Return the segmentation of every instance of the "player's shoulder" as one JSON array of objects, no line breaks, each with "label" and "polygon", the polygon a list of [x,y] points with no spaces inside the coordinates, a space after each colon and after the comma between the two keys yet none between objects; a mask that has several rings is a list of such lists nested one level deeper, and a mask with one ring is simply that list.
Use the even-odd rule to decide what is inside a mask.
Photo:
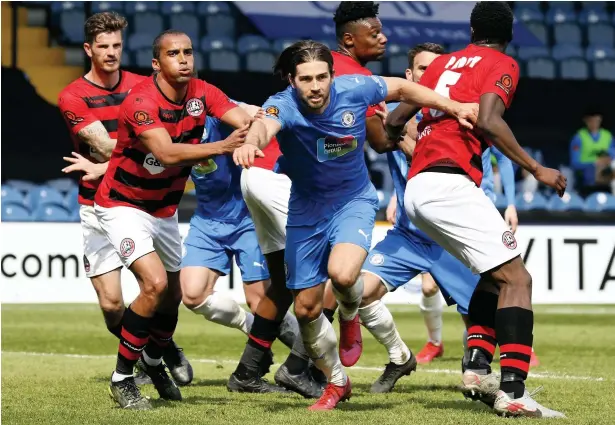
[{"label": "player's shoulder", "polygon": [[273,103],[278,103],[288,105],[286,106],[296,105],[296,98],[292,86],[289,85],[287,88],[270,96],[267,101],[268,104]]},{"label": "player's shoulder", "polygon": [[360,74],[349,74],[336,77],[333,82],[335,88],[338,93],[341,93],[345,91],[360,90],[370,79],[378,82],[381,77],[370,75],[368,76]]},{"label": "player's shoulder", "polygon": [[59,98],[72,96],[79,97],[83,97],[89,89],[90,93],[94,87],[82,76],[69,83],[60,93]]},{"label": "player's shoulder", "polygon": [[152,105],[158,103],[157,98],[159,94],[158,90],[155,85],[152,78],[146,78],[131,88],[122,105],[128,108],[133,107]]},{"label": "player's shoulder", "polygon": [[124,84],[132,87],[148,79],[148,76],[146,76],[122,70],[122,81]]}]

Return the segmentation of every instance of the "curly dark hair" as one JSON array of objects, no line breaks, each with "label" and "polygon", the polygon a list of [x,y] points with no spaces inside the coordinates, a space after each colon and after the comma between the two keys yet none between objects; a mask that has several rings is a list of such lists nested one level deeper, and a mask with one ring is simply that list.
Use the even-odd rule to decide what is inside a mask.
[{"label": "curly dark hair", "polygon": [[336,26],[336,35],[338,39],[341,39],[344,33],[347,32],[347,24],[364,19],[377,17],[379,12],[379,4],[372,1],[342,1],[336,10],[333,19]]},{"label": "curly dark hair", "polygon": [[123,31],[127,26],[127,20],[122,16],[115,12],[111,11],[112,12],[105,12],[97,13],[89,17],[84,24],[84,28],[85,42],[91,45],[99,34],[119,31]]},{"label": "curly dark hair", "polygon": [[470,23],[473,30],[472,43],[480,42],[492,44],[505,44],[511,42],[513,35],[513,13],[510,7],[506,2],[494,1],[483,1],[476,4],[471,13]]}]

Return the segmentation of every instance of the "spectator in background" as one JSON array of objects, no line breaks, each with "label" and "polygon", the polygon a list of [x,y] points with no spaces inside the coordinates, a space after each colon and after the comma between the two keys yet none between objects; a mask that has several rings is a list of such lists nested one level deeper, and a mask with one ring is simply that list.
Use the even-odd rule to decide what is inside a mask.
[{"label": "spectator in background", "polygon": [[579,190],[583,196],[598,191],[610,191],[613,177],[613,171],[611,164],[615,158],[615,143],[612,133],[602,127],[602,115],[598,109],[588,109],[583,118],[585,126],[576,133],[570,144],[570,150],[571,166],[575,171],[581,184]]}]

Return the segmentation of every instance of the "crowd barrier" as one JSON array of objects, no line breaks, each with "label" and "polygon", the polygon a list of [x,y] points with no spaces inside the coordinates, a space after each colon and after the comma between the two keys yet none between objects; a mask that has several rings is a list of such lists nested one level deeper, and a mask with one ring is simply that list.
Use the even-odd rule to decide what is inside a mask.
[{"label": "crowd barrier", "polygon": [[[599,225],[526,225],[520,227],[515,236],[523,252],[525,262],[533,278],[533,302],[537,304],[615,304],[615,226]],[[85,275],[81,242],[81,229],[79,223],[1,223],[1,303],[85,303],[96,302],[96,294]],[[385,302],[390,303],[418,303],[420,295],[420,279],[415,278],[396,292],[387,295]],[[239,272],[235,265],[232,281],[227,275],[218,281],[216,290],[228,292],[239,302],[245,301]],[[129,303],[138,293],[137,283],[129,271],[122,270],[122,283],[125,300]],[[390,226],[379,223],[374,230],[373,244],[383,239]],[[186,236],[189,225],[183,222],[180,226],[182,237]]]}]

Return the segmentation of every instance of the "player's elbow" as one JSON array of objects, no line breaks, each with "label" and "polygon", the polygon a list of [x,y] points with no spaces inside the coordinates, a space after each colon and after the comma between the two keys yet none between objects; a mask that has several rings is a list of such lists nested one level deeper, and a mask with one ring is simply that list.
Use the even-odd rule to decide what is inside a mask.
[{"label": "player's elbow", "polygon": [[157,152],[153,152],[155,157],[162,166],[167,167],[171,167],[176,166],[181,164],[181,158],[180,158],[172,152],[166,150],[160,150]]},{"label": "player's elbow", "polygon": [[486,133],[491,134],[494,128],[497,124],[497,117],[490,115],[482,115],[480,113],[478,119],[476,123],[476,127]]}]

